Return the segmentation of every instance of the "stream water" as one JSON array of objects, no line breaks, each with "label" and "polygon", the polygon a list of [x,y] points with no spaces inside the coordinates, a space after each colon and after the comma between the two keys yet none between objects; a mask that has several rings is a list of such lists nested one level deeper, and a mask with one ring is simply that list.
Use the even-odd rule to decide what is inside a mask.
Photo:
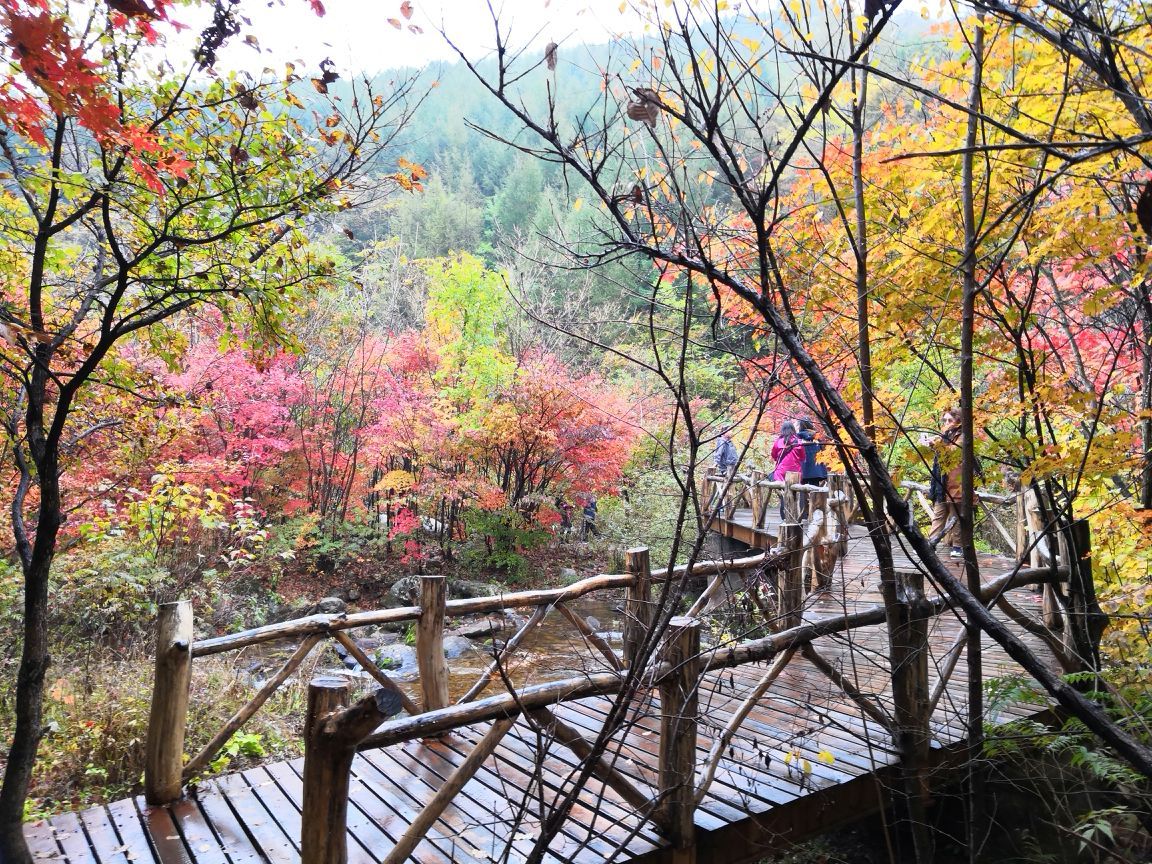
[{"label": "stream water", "polygon": [[[562,613],[553,611],[537,625],[508,660],[505,671],[516,687],[549,682],[607,669],[607,662]],[[507,619],[507,625],[489,638],[465,638],[452,632],[457,622],[450,620],[445,642],[449,674],[450,701],[455,701],[466,693],[493,661],[493,642],[502,644],[511,638],[527,619],[520,614],[531,610],[513,610],[516,614]],[[418,703],[421,699],[415,650],[398,634],[352,631],[352,635],[402,689]],[[585,598],[568,603],[570,609],[591,624],[592,628],[616,650],[621,650],[624,592],[604,592],[594,598]],[[242,676],[255,688],[262,686],[292,652],[296,646],[281,642],[255,646],[244,651]],[[351,659],[338,657],[330,642],[319,660],[314,674],[344,674],[372,685],[374,680]],[[498,676],[488,686],[481,696],[495,695],[505,689]],[[477,622],[473,620],[458,629],[466,630]]]},{"label": "stream water", "polygon": [[[532,630],[509,660],[507,670],[510,678],[518,687],[574,677],[583,673],[605,671],[608,662],[594,647],[588,644],[567,617],[554,610]],[[622,610],[624,599],[622,591],[618,597],[608,598],[582,599],[568,604],[572,611],[586,620],[590,618],[593,629],[617,651],[621,650],[623,622]],[[493,660],[491,646],[477,641],[472,650],[448,661],[450,697],[453,701],[464,695]],[[504,689],[497,677],[482,695],[496,695]],[[497,635],[498,640],[507,641],[516,631],[507,629]]]}]

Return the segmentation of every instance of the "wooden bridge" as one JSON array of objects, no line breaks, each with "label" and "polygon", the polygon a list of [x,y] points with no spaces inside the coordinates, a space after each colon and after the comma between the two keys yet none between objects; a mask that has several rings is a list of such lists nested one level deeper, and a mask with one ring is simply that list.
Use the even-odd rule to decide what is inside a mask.
[{"label": "wooden bridge", "polygon": [[[813,499],[809,529],[729,506],[718,528],[733,537],[742,527],[782,548],[778,553],[697,564],[692,575],[709,577],[707,590],[685,615],[674,616],[668,602],[688,568],[651,573],[646,550],[630,550],[625,574],[589,578],[564,589],[446,602],[443,577],[422,577],[420,606],[308,618],[194,643],[189,603],[170,604],[161,611],[145,795],[34,823],[25,828],[36,860],[110,864],[239,864],[243,862],[519,862],[528,858],[545,825],[559,826],[545,861],[747,861],[882,805],[888,790],[903,787],[911,767],[924,780],[963,753],[967,722],[964,624],[943,599],[924,591],[918,565],[894,547],[902,601],[885,605],[879,592],[873,544],[848,521],[850,502],[833,482],[833,492]],[[185,786],[326,638],[339,641],[382,686],[356,702],[345,679],[312,680],[303,757]],[[297,646],[286,664],[199,754],[185,757],[183,736],[193,659],[274,640],[289,640]],[[510,608],[535,610],[472,688],[450,705],[442,646],[445,618]],[[1068,572],[1055,566],[1021,571],[1013,559],[982,554],[983,594],[1034,646],[1048,649],[1055,665],[1070,664],[1060,641],[1027,611],[1036,599],[1019,587]],[[569,678],[511,689],[507,663],[548,614],[564,615],[588,645],[587,657]],[[358,628],[400,621],[415,621],[421,673],[418,695],[401,691],[350,636]],[[620,655],[565,603],[605,590],[624,595],[625,627]],[[1000,650],[983,646],[985,676],[1019,674]],[[1033,715],[1044,706],[1000,705],[991,723]],[[820,574],[819,544],[840,549],[834,572]],[[738,591],[735,617],[723,595]]]}]

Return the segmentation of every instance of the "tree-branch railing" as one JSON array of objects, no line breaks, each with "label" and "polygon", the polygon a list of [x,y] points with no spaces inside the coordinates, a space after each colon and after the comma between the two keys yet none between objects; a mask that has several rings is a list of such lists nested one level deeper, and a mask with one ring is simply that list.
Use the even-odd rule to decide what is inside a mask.
[{"label": "tree-branch railing", "polygon": [[[204,773],[230,740],[303,664],[316,648],[330,640],[340,645],[381,687],[395,694],[405,712],[413,715],[449,705],[447,664],[442,647],[446,618],[533,608],[529,621],[504,646],[461,701],[471,701],[485,689],[531,631],[553,609],[561,611],[587,644],[597,650],[611,669],[621,669],[634,656],[648,628],[650,584],[687,573],[687,564],[651,574],[646,549],[628,553],[629,573],[596,575],[559,589],[524,591],[478,598],[447,600],[445,580],[440,576],[420,577],[421,605],[352,613],[320,614],[192,642],[192,607],[185,601],[162,606],[159,617],[157,667],[145,773],[148,802],[163,804],[178,798],[184,785]],[[300,640],[295,650],[245,704],[227,720],[221,729],[197,752],[186,759],[183,750],[192,662],[198,658],[284,640]],[[421,697],[419,706],[359,645],[350,633],[360,627],[415,623],[416,651]],[[596,592],[615,589],[628,590],[623,661],[594,629],[565,604]],[[695,563],[691,572],[700,575],[735,572],[761,566],[763,554],[733,560]]]},{"label": "tree-branch railing", "polygon": [[[350,706],[350,686],[319,678],[311,684],[306,739],[303,864],[342,864],[346,855],[345,843],[330,838],[343,835],[351,752],[437,736],[478,723],[496,724],[415,821],[386,860],[399,861],[409,852],[522,713],[583,759],[595,759],[594,772],[644,818],[651,818],[678,851],[692,845],[692,810],[704,797],[725,747],[741,721],[724,730],[697,777],[695,700],[701,677],[710,671],[761,662],[773,663],[754,696],[758,700],[795,655],[812,657],[814,639],[884,623],[890,614],[910,614],[898,604],[894,613],[882,606],[808,622],[801,615],[805,599],[803,529],[795,523],[782,526],[780,552],[728,561],[698,562],[690,571],[712,576],[706,594],[730,575],[770,565],[778,571],[772,635],[738,644],[699,650],[699,618],[672,619],[663,649],[638,677],[640,687],[660,690],[664,721],[656,790],[628,779],[576,731],[550,712],[558,704],[593,696],[614,696],[627,684],[640,635],[649,629],[651,583],[688,574],[687,565],[650,573],[647,549],[629,550],[626,574],[593,576],[565,588],[445,601],[443,577],[425,577],[421,586],[423,606],[349,614],[319,615],[193,643],[171,634],[190,634],[190,610],[185,602],[162,607],[146,784],[150,803],[167,803],[179,796],[182,782],[202,772],[215,754],[326,637],[340,641],[382,687]],[[598,590],[628,589],[623,657],[619,656],[570,610],[566,614],[589,644],[605,655],[608,669],[479,698],[531,632],[553,609]],[[171,733],[184,728],[192,658],[286,638],[303,640],[282,667],[181,772],[182,737]],[[528,607],[535,610],[459,702],[448,705],[442,639],[446,617]],[[358,627],[415,620],[424,710],[418,709],[347,633]],[[923,730],[945,684],[939,682],[930,695],[925,662],[911,704],[917,714],[879,725],[899,735],[911,724]],[[1010,588],[1068,575],[1058,568],[1018,569],[986,584],[984,601],[994,603]],[[911,619],[924,621],[951,608],[944,596],[915,603]],[[911,656],[927,656],[927,627],[911,627],[904,650]],[[858,703],[865,698],[844,679],[842,690]],[[309,777],[323,785],[323,794],[309,793]],[[745,718],[755,703],[749,698],[736,714]],[[331,796],[343,794],[345,801],[334,804]],[[388,719],[402,709],[410,716]],[[427,670],[433,670],[431,685],[424,680]],[[327,766],[309,765],[322,758]]]}]

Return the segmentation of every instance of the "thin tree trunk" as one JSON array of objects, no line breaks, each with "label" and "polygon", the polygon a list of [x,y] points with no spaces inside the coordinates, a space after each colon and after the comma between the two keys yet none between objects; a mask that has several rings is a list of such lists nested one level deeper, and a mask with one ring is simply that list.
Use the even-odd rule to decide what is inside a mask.
[{"label": "thin tree trunk", "polygon": [[36,534],[28,564],[24,568],[25,593],[24,604],[24,638],[15,694],[15,726],[0,793],[0,860],[8,864],[31,864],[32,859],[23,835],[24,804],[27,797],[38,750],[44,731],[42,702],[47,671],[51,664],[47,623],[49,576],[59,528],[62,522],[56,453],[52,452],[38,461],[40,497]]},{"label": "thin tree trunk", "polygon": [[1152,286],[1146,280],[1140,288],[1137,336],[1141,358],[1141,390],[1140,409],[1142,418],[1140,424],[1143,459],[1140,475],[1140,508],[1145,509],[1152,509]]},{"label": "thin tree trunk", "polygon": [[[980,129],[978,114],[980,110],[983,64],[984,13],[978,13],[972,46],[973,68],[961,179],[964,241],[960,374],[961,448],[961,474],[960,535],[968,590],[979,594],[981,582],[973,541],[973,506],[975,487],[975,469],[973,406],[973,381],[974,367],[973,346],[977,284],[978,231],[975,212],[974,153]],[[978,860],[985,833],[984,778],[981,769],[984,718],[981,626],[970,616],[967,621],[968,720],[968,852],[971,863]]]}]

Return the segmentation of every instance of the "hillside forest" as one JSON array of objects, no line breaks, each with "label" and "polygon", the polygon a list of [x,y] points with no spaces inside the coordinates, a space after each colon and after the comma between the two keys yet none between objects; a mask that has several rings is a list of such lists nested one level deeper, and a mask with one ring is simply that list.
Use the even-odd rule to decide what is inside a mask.
[{"label": "hillside forest", "polygon": [[[959,579],[929,567],[930,578],[966,617],[979,554],[1015,552],[973,501],[976,490],[1034,496],[1051,544],[1086,519],[1098,608],[1074,671],[1044,679],[984,681],[987,698],[1024,686],[1061,706],[1061,722],[987,734],[980,783],[1023,789],[1045,826],[1017,844],[1014,860],[1147,861],[1152,757],[1149,687],[1152,583],[1152,25],[1146,3],[976,0],[918,7],[869,1],[628,2],[645,28],[587,44],[562,34],[518,32],[511,3],[488,18],[495,52],[459,48],[458,60],[378,73],[268,61],[262,72],[229,68],[217,58],[224,45],[255,38],[240,2],[2,0],[0,90],[0,339],[3,553],[0,557],[0,724],[5,770],[0,800],[0,861],[28,862],[21,822],[140,791],[158,605],[191,598],[200,637],[305,615],[325,596],[365,609],[404,604],[403,579],[428,572],[511,590],[621,571],[623,550],[645,545],[660,568],[712,556],[707,530],[716,512],[698,491],[724,433],[731,433],[744,469],[772,470],[771,446],[783,422],[813,419],[828,469],[852,477],[864,524],[940,564],[925,515],[902,482],[928,483],[943,414],[956,411]],[[301,690],[287,688],[230,743],[208,774],[300,752]],[[246,701],[247,680],[222,661],[196,672],[192,747]],[[185,15],[215,9],[192,52],[165,50]],[[452,40],[403,3],[393,24],[413,40]]]}]

